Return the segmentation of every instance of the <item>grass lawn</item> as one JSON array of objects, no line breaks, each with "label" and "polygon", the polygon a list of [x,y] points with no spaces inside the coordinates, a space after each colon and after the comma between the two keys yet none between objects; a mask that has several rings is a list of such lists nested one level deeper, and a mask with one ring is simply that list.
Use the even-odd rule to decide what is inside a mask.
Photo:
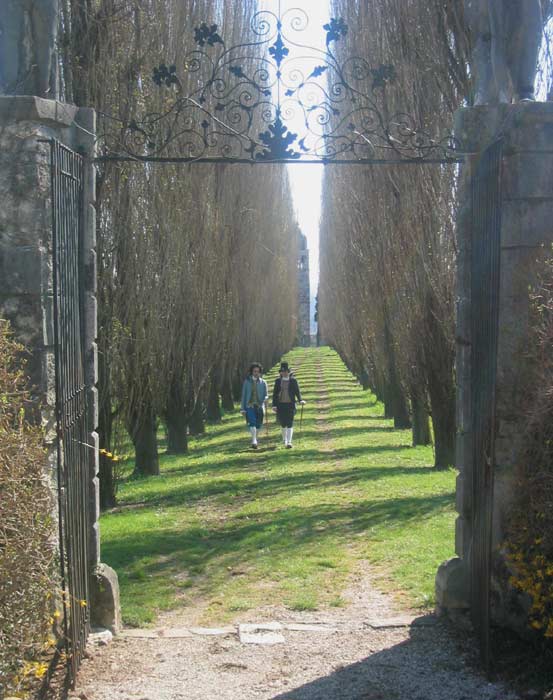
[{"label": "grass lawn", "polygon": [[[307,401],[301,437],[297,418],[294,450],[282,449],[279,430],[271,418],[269,439],[264,436],[258,452],[248,451],[248,434],[239,412],[226,416],[220,425],[208,427],[208,434],[192,440],[189,456],[161,455],[161,476],[123,481],[119,490],[120,507],[102,517],[102,559],[119,573],[124,621],[134,626],[154,622],[157,611],[203,603],[203,622],[223,622],[267,602],[283,604],[294,610],[309,610],[345,604],[340,595],[359,558],[373,562],[383,589],[403,592],[408,605],[432,606],[434,577],[438,564],[453,553],[455,471],[434,472],[432,448],[412,448],[410,431],[393,430],[392,422],[383,418],[383,408],[370,393],[362,390],[332,349],[296,349],[287,355]],[[272,386],[274,371],[267,379]]]}]

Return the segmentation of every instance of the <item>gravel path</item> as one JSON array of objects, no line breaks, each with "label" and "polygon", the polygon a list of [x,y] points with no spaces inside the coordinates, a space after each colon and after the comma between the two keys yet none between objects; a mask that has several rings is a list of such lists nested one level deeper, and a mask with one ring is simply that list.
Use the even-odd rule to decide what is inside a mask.
[{"label": "gravel path", "polygon": [[[71,697],[83,700],[284,700],[515,700],[517,695],[497,685],[489,684],[470,664],[467,658],[470,640],[461,640],[440,620],[431,615],[417,617],[398,609],[393,599],[377,591],[372,584],[369,571],[366,567],[356,575],[344,597],[350,602],[346,608],[320,613],[296,613],[268,606],[239,621],[254,623],[277,621],[284,624],[310,624],[316,629],[297,631],[282,629],[283,644],[243,644],[235,631],[213,636],[187,633],[188,620],[180,621],[174,612],[154,632],[162,635],[155,639],[120,636],[107,646],[91,649],[91,657],[84,662],[79,678],[79,685]],[[153,630],[133,631],[128,634],[154,635]]]}]

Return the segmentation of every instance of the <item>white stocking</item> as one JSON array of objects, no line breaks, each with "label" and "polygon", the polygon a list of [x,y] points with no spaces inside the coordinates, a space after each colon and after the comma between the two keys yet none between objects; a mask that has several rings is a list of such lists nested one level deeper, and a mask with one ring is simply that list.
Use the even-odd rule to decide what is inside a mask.
[{"label": "white stocking", "polygon": [[285,444],[287,444],[287,428],[282,428],[282,435],[284,443]]},{"label": "white stocking", "polygon": [[288,444],[291,444],[292,442],[293,431],[293,427],[289,427],[291,428],[288,428]]},{"label": "white stocking", "polygon": [[255,427],[250,427],[250,431],[252,438],[252,444],[257,444],[257,428]]}]

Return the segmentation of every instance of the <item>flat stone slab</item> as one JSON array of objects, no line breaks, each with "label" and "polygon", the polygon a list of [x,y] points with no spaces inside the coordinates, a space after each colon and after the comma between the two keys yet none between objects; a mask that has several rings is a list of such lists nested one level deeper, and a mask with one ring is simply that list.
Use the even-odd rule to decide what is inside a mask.
[{"label": "flat stone slab", "polygon": [[151,639],[176,638],[189,638],[195,636],[223,636],[237,633],[236,627],[232,626],[224,626],[226,627],[214,628],[195,627],[185,628],[170,628],[146,629],[128,629],[123,631],[121,636],[131,638]]},{"label": "flat stone slab", "polygon": [[364,624],[374,629],[380,629],[399,628],[410,627],[414,625],[419,626],[430,626],[436,623],[436,619],[432,616],[408,615],[404,615],[391,618],[369,620]]},{"label": "flat stone slab", "polygon": [[250,644],[271,645],[284,643],[286,641],[280,630],[284,629],[280,623],[274,622],[275,623],[253,624],[240,624],[238,628],[239,635],[239,639],[242,644]]},{"label": "flat stone slab", "polygon": [[157,631],[160,638],[168,638],[174,639],[185,638],[189,638],[194,636],[191,631],[187,628],[168,628],[166,629],[160,629]]},{"label": "flat stone slab", "polygon": [[260,631],[279,631],[283,629],[283,625],[278,622],[268,622],[266,623],[243,623],[239,624],[239,632],[250,633],[254,633]]},{"label": "flat stone slab", "polygon": [[237,630],[235,626],[225,626],[227,627],[212,628],[196,627],[192,627],[188,628],[190,632],[194,635],[207,636],[222,636],[230,634],[236,634]]},{"label": "flat stone slab", "polygon": [[286,630],[300,632],[307,632],[334,633],[339,630],[335,627],[331,627],[327,625],[318,624],[291,623],[293,624],[285,624],[284,626]]},{"label": "flat stone slab", "polygon": [[127,638],[150,639],[158,639],[159,635],[158,631],[154,630],[134,629],[126,629],[121,632],[120,636]]},{"label": "flat stone slab", "polygon": [[239,633],[239,638],[241,644],[274,645],[285,643],[286,640],[282,634],[277,632],[266,632],[262,633]]}]

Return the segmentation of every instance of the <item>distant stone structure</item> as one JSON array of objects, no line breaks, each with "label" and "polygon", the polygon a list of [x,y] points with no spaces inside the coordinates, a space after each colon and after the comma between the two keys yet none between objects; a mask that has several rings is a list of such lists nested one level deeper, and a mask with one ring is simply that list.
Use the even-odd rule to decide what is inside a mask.
[{"label": "distant stone structure", "polygon": [[311,343],[310,318],[310,290],[309,267],[309,252],[306,237],[298,231],[300,242],[298,260],[298,327],[297,332],[298,340],[298,344],[303,347],[309,347]]}]

